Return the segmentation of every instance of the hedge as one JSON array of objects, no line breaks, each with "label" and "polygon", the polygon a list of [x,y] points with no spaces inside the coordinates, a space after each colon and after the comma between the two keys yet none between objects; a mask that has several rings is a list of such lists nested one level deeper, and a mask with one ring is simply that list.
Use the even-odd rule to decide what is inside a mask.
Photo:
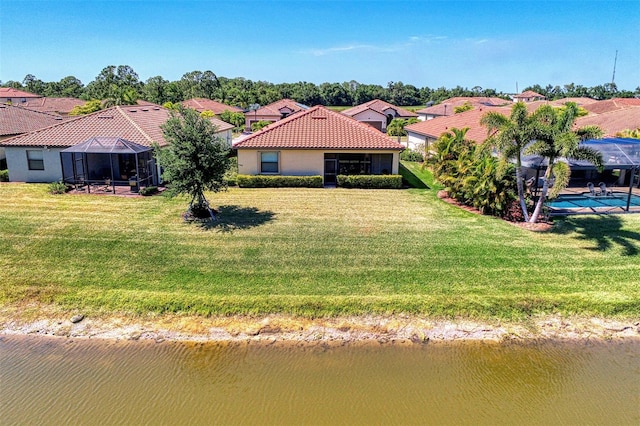
[{"label": "hedge", "polygon": [[0,182],[8,182],[9,180],[9,175],[8,170],[4,169],[6,170],[0,170]]},{"label": "hedge", "polygon": [[394,189],[402,187],[402,175],[338,175],[337,180],[338,186],[349,188],[381,188]]},{"label": "hedge", "polygon": [[236,180],[239,187],[252,188],[281,187],[299,187],[322,188],[324,185],[322,176],[292,176],[270,175],[242,175],[238,174]]}]

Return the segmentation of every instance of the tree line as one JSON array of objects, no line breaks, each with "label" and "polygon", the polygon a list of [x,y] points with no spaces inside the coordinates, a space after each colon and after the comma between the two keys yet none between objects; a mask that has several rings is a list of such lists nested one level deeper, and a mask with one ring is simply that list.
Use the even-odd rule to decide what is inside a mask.
[{"label": "tree line", "polygon": [[[509,98],[508,94],[476,86],[469,88],[458,86],[452,89],[423,87],[419,88],[413,85],[390,81],[386,86],[360,83],[354,80],[348,82],[315,84],[310,82],[282,83],[276,84],[264,81],[254,81],[240,77],[233,78],[219,77],[212,71],[193,71],[185,73],[179,80],[170,81],[156,75],[142,82],[132,67],[125,65],[109,65],[100,72],[94,80],[85,85],[75,76],[66,76],[59,81],[45,82],[28,73],[21,82],[12,80],[2,83],[1,87],[11,87],[48,97],[72,97],[88,100],[105,100],[111,105],[135,103],[139,99],[159,104],[174,103],[198,97],[211,99],[246,109],[255,104],[265,105],[284,98],[289,98],[306,105],[353,106],[375,99],[380,99],[401,106],[413,106],[431,103],[436,104],[448,98],[464,96],[479,96]],[[537,84],[523,89],[537,92],[552,100],[568,97],[590,97],[596,99],[609,99],[615,97],[629,97],[640,96],[640,86],[633,91],[619,90],[613,82],[590,87],[570,83],[562,86],[541,86]]]}]

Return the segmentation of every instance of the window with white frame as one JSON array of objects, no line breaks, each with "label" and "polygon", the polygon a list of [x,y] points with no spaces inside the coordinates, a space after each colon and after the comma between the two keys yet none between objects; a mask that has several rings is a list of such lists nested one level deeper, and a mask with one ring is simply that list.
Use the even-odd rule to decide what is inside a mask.
[{"label": "window with white frame", "polygon": [[275,151],[271,151],[267,152],[260,152],[260,173],[264,173],[271,174],[279,173],[279,152]]},{"label": "window with white frame", "polygon": [[26,151],[28,166],[28,170],[45,170],[44,163],[43,150],[28,150]]}]

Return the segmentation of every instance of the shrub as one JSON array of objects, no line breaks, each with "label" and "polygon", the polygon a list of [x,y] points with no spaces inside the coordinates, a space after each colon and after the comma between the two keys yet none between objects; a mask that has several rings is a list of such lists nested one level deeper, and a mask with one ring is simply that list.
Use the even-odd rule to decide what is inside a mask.
[{"label": "shrub", "polygon": [[237,161],[237,157],[229,157],[229,167],[225,173],[223,178],[228,186],[237,186],[237,174],[238,168]]},{"label": "shrub", "polygon": [[61,181],[56,181],[58,182],[51,182],[49,185],[49,192],[52,194],[62,194],[66,193],[69,189],[65,183]]},{"label": "shrub", "polygon": [[424,160],[423,154],[421,152],[408,149],[406,149],[400,153],[400,159],[404,161],[417,162],[423,162]]},{"label": "shrub", "polygon": [[299,187],[320,188],[324,185],[322,176],[291,176],[269,175],[237,175],[237,183],[239,187],[254,188],[279,187]]},{"label": "shrub", "polygon": [[145,196],[149,196],[155,194],[158,190],[159,189],[155,186],[149,186],[142,188],[139,190],[139,194]]},{"label": "shrub", "polygon": [[8,182],[9,180],[9,175],[8,170],[0,170],[0,182]]},{"label": "shrub", "polygon": [[379,188],[396,189],[402,187],[402,175],[338,175],[337,180],[338,186],[349,188]]}]

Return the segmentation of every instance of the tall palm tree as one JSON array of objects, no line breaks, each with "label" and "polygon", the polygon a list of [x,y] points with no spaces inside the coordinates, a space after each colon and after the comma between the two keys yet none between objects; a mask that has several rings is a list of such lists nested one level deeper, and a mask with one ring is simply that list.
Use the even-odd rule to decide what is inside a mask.
[{"label": "tall palm tree", "polygon": [[602,130],[596,126],[587,126],[574,130],[575,121],[578,116],[578,107],[576,103],[567,102],[564,109],[557,109],[547,105],[540,107],[535,113],[538,126],[535,137],[536,141],[526,148],[525,153],[539,155],[549,160],[541,193],[529,222],[536,223],[549,192],[549,180],[555,179],[552,196],[558,193],[567,186],[570,171],[567,164],[558,160],[563,157],[569,160],[587,160],[601,170],[603,166],[603,159],[601,153],[591,148],[579,145],[580,141],[592,138],[602,138]]},{"label": "tall palm tree", "polygon": [[521,102],[517,102],[513,106],[509,117],[494,111],[488,112],[482,117],[480,123],[488,129],[489,136],[488,140],[501,154],[507,160],[515,160],[516,164],[515,171],[518,196],[525,222],[529,220],[529,216],[525,200],[521,156],[524,149],[535,137],[537,127],[535,114],[529,115],[525,103]]}]

